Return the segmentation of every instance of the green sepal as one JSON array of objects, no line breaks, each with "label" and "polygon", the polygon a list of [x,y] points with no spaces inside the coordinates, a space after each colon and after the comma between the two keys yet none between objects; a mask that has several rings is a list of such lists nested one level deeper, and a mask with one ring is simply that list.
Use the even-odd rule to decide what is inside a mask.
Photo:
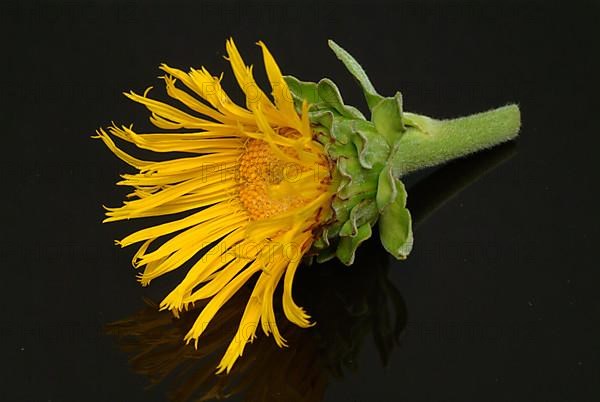
[{"label": "green sepal", "polygon": [[339,236],[356,236],[359,227],[368,222],[373,222],[377,219],[378,213],[376,205],[371,198],[363,200],[351,209],[349,217],[340,229]]},{"label": "green sepal", "polygon": [[413,238],[411,217],[410,213],[406,207],[407,193],[403,184],[400,180],[395,179],[396,183],[397,193],[395,200],[386,207],[382,212],[379,219],[379,230],[381,243],[386,250],[396,258],[402,260],[406,258],[412,249],[413,243]]},{"label": "green sepal", "polygon": [[284,79],[290,90],[296,110],[301,112],[303,100],[307,102],[310,106],[309,114],[310,112],[311,121],[319,120],[323,115],[331,114],[332,111],[339,115],[352,119],[356,119],[365,120],[364,115],[356,108],[350,105],[345,105],[338,88],[330,79],[324,78],[317,83],[306,81],[302,81],[293,76],[287,75]]},{"label": "green sepal", "polygon": [[362,89],[369,107],[371,109],[384,98],[378,94],[364,70],[358,62],[348,52],[338,45],[333,40],[329,40],[328,44],[339,60],[341,60],[348,70],[355,78],[359,83]]},{"label": "green sepal", "polygon": [[399,91],[397,92],[394,97],[383,98],[376,106],[372,108],[372,114],[371,119],[379,133],[386,138],[388,144],[393,144],[399,140],[405,130],[402,113],[402,97]]},{"label": "green sepal", "polygon": [[319,237],[318,236],[313,245],[314,250],[316,250],[316,261],[319,263],[325,262],[331,259],[336,257],[336,253],[337,245],[330,243],[329,238],[328,229],[326,226],[322,231]]},{"label": "green sepal", "polygon": [[382,212],[386,207],[397,199],[398,189],[397,191],[396,181],[392,174],[392,168],[388,165],[380,171],[378,179],[377,191],[376,198],[376,204],[379,212]]},{"label": "green sepal", "polygon": [[319,99],[334,109],[342,116],[352,119],[364,119],[364,117],[360,111],[354,107],[345,105],[339,90],[335,84],[330,79],[324,78],[319,81],[317,86]]},{"label": "green sepal", "polygon": [[301,81],[295,77],[287,75],[283,77],[289,89],[296,104],[296,106],[301,105],[305,99],[309,104],[315,104],[320,102],[317,86],[316,82],[309,82]]},{"label": "green sepal", "polygon": [[354,262],[355,254],[356,250],[360,244],[366,240],[371,237],[372,233],[371,225],[367,223],[358,228],[356,236],[352,237],[341,237],[336,251],[336,255],[341,262],[346,265],[350,265]]},{"label": "green sepal", "polygon": [[329,130],[333,123],[334,117],[334,113],[330,110],[309,110],[309,118],[311,122],[319,125]]},{"label": "green sepal", "polygon": [[390,147],[386,140],[377,131],[373,123],[365,121],[355,121],[354,124],[353,130],[357,135],[353,136],[353,141],[358,152],[358,157],[362,166],[367,169],[373,169],[376,165],[383,164],[382,156],[388,155],[390,151]]},{"label": "green sepal", "polygon": [[315,260],[319,263],[323,263],[328,261],[336,257],[336,247],[331,246],[327,248],[322,250],[317,254]]},{"label": "green sepal", "polygon": [[353,133],[353,129],[352,120],[340,117],[334,117],[331,124],[330,129],[330,134],[337,143],[346,145],[348,143]]},{"label": "green sepal", "polygon": [[317,249],[321,250],[325,249],[331,245],[328,238],[328,228],[324,228],[320,235],[316,238],[313,244],[313,247]]},{"label": "green sepal", "polygon": [[354,158],[339,158],[337,165],[338,170],[344,179],[338,187],[337,194],[340,199],[347,200],[355,197],[363,193],[374,194],[376,189],[378,172],[370,170],[363,170],[358,160],[355,156]]},{"label": "green sepal", "polygon": [[350,218],[351,211],[361,202],[364,200],[373,200],[373,193],[363,193],[349,199],[342,199],[336,196],[331,205],[334,212],[335,222],[332,222],[327,228],[328,239],[334,239],[338,237],[342,228]]}]

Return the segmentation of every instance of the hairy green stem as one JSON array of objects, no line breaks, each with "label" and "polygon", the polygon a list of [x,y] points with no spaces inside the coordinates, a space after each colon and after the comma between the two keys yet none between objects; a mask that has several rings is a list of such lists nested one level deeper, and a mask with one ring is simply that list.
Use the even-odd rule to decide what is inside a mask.
[{"label": "hairy green stem", "polygon": [[517,136],[520,126],[520,112],[518,106],[513,104],[473,115],[449,120],[437,120],[424,116],[408,113],[404,114],[405,122],[408,127],[402,138],[397,144],[396,150],[391,159],[394,177],[400,177],[417,170],[427,167],[437,165],[510,140]]}]

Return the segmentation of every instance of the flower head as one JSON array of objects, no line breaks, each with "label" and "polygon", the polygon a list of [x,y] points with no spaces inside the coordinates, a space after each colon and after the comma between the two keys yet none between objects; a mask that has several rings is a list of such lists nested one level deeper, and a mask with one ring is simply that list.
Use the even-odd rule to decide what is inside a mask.
[{"label": "flower head", "polygon": [[[111,126],[107,131],[100,129],[97,134],[114,154],[138,170],[136,174],[125,174],[118,184],[132,186],[134,190],[120,208],[109,208],[104,222],[188,212],[187,216],[136,232],[117,242],[122,247],[137,243],[141,245],[133,260],[133,266],[144,269],[138,279],[145,286],[154,279],[178,268],[203,250],[203,256],[194,263],[183,280],[161,303],[160,307],[176,314],[202,299],[211,298],[184,339],[198,343],[198,339],[217,312],[247,281],[257,278],[236,334],[218,368],[229,371],[249,340],[255,337],[257,322],[267,335],[271,333],[279,346],[286,345],[275,323],[273,296],[278,283],[283,280],[282,306],[286,317],[298,326],[310,327],[309,316],[292,299],[293,278],[302,256],[310,249],[324,222],[328,219],[334,190],[331,174],[331,163],[322,145],[316,140],[308,117],[306,100],[297,112],[287,85],[275,61],[264,44],[260,42],[267,74],[272,86],[273,101],[260,89],[253,78],[252,69],[244,63],[233,41],[227,42],[227,55],[235,76],[246,97],[245,108],[236,104],[221,89],[220,80],[205,69],[184,71],[162,65],[167,94],[181,106],[176,107],[151,98],[147,89],[143,94],[126,93],[129,98],[145,106],[151,113],[150,122],[167,133],[137,133],[130,127]],[[157,162],[137,159],[117,147],[112,137],[132,143],[141,148],[156,152],[183,152],[185,157]]]}]

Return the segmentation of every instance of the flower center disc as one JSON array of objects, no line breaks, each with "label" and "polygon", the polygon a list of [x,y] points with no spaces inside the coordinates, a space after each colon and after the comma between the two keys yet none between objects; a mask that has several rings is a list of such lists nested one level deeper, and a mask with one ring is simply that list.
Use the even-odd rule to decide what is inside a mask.
[{"label": "flower center disc", "polygon": [[[240,159],[239,170],[240,185],[239,190],[239,197],[242,204],[253,220],[266,219],[302,205],[308,201],[294,187],[294,183],[299,180],[300,175],[307,171],[306,167],[292,161],[283,160],[275,154],[267,142],[256,139],[249,139],[246,143],[246,148]],[[293,157],[295,152],[292,148],[282,148],[283,153]]]}]

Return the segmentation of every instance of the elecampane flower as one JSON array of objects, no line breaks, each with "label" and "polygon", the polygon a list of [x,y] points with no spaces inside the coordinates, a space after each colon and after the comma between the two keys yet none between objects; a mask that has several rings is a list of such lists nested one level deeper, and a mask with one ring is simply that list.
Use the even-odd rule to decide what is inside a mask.
[{"label": "elecampane flower", "polygon": [[[259,88],[253,77],[252,68],[245,64],[232,40],[226,42],[228,59],[238,82],[246,97],[246,108],[235,104],[221,88],[220,80],[205,69],[191,69],[188,73],[165,65],[161,66],[167,94],[190,112],[149,97],[149,89],[142,95],[127,93],[128,98],[145,106],[151,113],[150,122],[167,133],[137,133],[130,127],[112,127],[97,132],[98,136],[115,155],[139,171],[134,174],[124,174],[119,184],[135,188],[120,208],[109,208],[104,222],[189,212],[186,217],[138,231],[117,242],[121,247],[141,243],[132,265],[143,270],[138,279],[146,286],[154,279],[178,268],[203,250],[205,254],[190,268],[182,282],[161,302],[160,309],[172,311],[175,315],[201,299],[210,299],[185,337],[186,342],[194,341],[197,347],[199,337],[221,307],[252,277],[257,279],[235,336],[219,365],[219,371],[229,371],[249,340],[254,339],[258,322],[265,334],[272,334],[279,347],[286,344],[275,323],[273,296],[278,283],[283,280],[282,310],[290,321],[301,327],[311,326],[309,315],[292,299],[293,278],[302,257],[310,248],[329,212],[333,190],[330,162],[321,144],[314,140],[306,101],[298,114],[287,85],[274,59],[264,44],[260,42],[267,74],[272,87],[273,101]],[[190,156],[157,162],[138,159],[121,150],[113,141],[115,137],[154,152],[183,152]]]},{"label": "elecampane flower", "polygon": [[[360,85],[371,113],[368,118],[355,107],[345,104],[336,85],[325,77],[318,82],[305,82],[291,76],[284,77],[265,45],[260,41],[272,99],[257,86],[250,67],[245,64],[231,39],[225,43],[229,62],[246,99],[245,108],[234,103],[220,87],[221,77],[212,76],[205,68],[185,72],[162,64],[166,91],[177,107],[149,97],[149,88],[142,96],[132,92],[125,95],[148,108],[151,122],[163,132],[138,134],[130,127],[113,127],[96,132],[111,151],[140,172],[123,175],[119,184],[135,188],[121,208],[108,208],[106,221],[186,213],[185,217],[138,231],[117,242],[121,246],[141,244],[132,264],[144,271],[138,276],[142,285],[189,262],[191,266],[182,282],[165,297],[159,307],[176,315],[200,300],[208,301],[184,339],[198,346],[198,339],[220,308],[243,286],[252,279],[254,286],[235,336],[220,363],[218,371],[230,371],[237,358],[242,355],[247,342],[255,338],[258,323],[266,335],[272,334],[279,347],[286,344],[276,325],[273,298],[278,284],[283,281],[282,305],[285,316],[300,327],[311,326],[309,315],[291,298],[294,275],[303,256],[310,253],[320,263],[332,258],[352,266],[358,246],[373,235],[372,227],[378,225],[381,244],[395,259],[406,259],[413,247],[412,218],[407,206],[407,193],[401,178],[408,173],[445,162],[516,138],[521,124],[518,105],[509,105],[469,116],[444,121],[404,111],[401,92],[387,97],[378,93],[360,64],[346,51],[330,40],[329,46]],[[187,156],[157,162],[137,159],[116,146],[114,138],[132,143],[138,147],[158,153],[176,152]]]}]

